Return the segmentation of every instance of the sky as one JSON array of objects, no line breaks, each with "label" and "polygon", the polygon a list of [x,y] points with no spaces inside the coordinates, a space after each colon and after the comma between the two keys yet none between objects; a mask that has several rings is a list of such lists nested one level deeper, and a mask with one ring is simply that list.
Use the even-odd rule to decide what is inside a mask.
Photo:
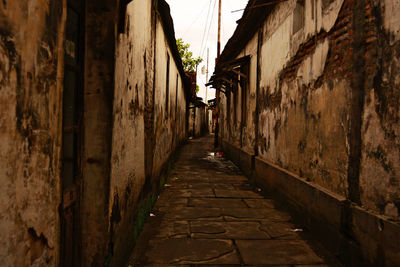
[{"label": "sky", "polygon": [[[175,34],[176,39],[183,38],[184,42],[190,44],[189,50],[192,51],[195,57],[201,56],[204,60],[198,67],[197,83],[200,88],[198,95],[205,101],[206,93],[205,85],[206,83],[206,74],[201,74],[201,69],[207,65],[207,47],[209,50],[209,73],[208,78],[210,78],[214,70],[215,60],[217,53],[218,10],[218,0],[166,0],[170,6],[172,18],[174,20]],[[229,39],[232,35],[237,26],[236,21],[241,18],[243,11],[235,12],[231,12],[237,10],[244,9],[249,0],[222,0],[221,17],[221,52]],[[207,100],[211,99],[215,97],[215,90],[209,88],[207,94]]]}]

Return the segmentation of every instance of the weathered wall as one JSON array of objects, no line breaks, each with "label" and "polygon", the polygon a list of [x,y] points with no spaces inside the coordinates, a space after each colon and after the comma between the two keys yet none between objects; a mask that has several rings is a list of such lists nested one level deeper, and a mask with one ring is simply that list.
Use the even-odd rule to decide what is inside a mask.
[{"label": "weathered wall", "polygon": [[393,218],[400,219],[400,119],[400,61],[400,20],[398,15],[400,11],[400,1],[375,1],[367,11],[369,16],[376,16],[369,27],[367,39],[371,41],[370,51],[367,60],[369,77],[368,82],[365,86],[365,104],[362,119],[362,156],[360,172],[361,203],[367,207]]},{"label": "weathered wall", "polygon": [[[125,32],[119,34],[116,55],[115,84],[114,100],[111,169],[110,186],[110,202],[108,211],[110,243],[112,248],[111,266],[121,266],[128,256],[145,219],[160,185],[162,172],[166,170],[167,163],[171,155],[186,138],[186,94],[182,78],[172,52],[163,20],[157,9],[157,1],[131,1],[127,7],[127,11]],[[168,54],[169,58],[168,97],[167,94],[167,68]]]},{"label": "weathered wall", "polygon": [[[390,266],[399,261],[399,237],[400,201],[400,150],[399,93],[400,21],[397,16],[400,11],[400,1],[348,0],[306,0],[303,7],[301,1],[292,0],[280,3],[273,7],[257,33],[248,42],[236,59],[250,55],[250,82],[247,116],[253,112],[254,131],[249,131],[249,143],[255,139],[256,149],[252,154],[242,136],[242,145],[237,137],[240,129],[230,119],[237,112],[241,113],[241,105],[234,104],[234,97],[241,98],[241,87],[235,96],[221,96],[221,114],[222,136],[228,151],[241,163],[244,150],[255,158],[255,179],[266,187],[281,193],[294,208],[312,218],[317,233],[322,221],[324,231],[333,233],[328,245],[334,247],[348,265],[370,264]],[[252,90],[256,87],[257,106],[251,103]],[[253,59],[258,57],[259,67],[252,67]],[[352,241],[342,243],[339,238]],[[337,211],[328,214],[326,210]]]},{"label": "weathered wall", "polygon": [[189,116],[189,135],[194,138],[199,137],[203,135],[208,132],[208,128],[206,115],[206,106],[201,105],[203,106],[194,106],[190,107]]},{"label": "weathered wall", "polygon": [[[260,57],[260,90],[258,100],[259,116],[256,120],[257,55],[258,33],[252,38],[236,58],[251,55],[249,70],[249,87],[247,95],[245,116],[247,119],[243,124],[241,115],[243,90],[240,85],[237,92],[226,96],[231,99],[224,104],[232,110],[225,114],[226,125],[231,125],[224,130],[227,140],[249,153],[254,154],[254,145],[256,137],[255,123],[258,118],[258,153],[260,158],[282,167],[338,193],[345,195],[347,191],[347,167],[348,150],[347,146],[349,106],[349,90],[350,82],[343,71],[342,61],[333,62],[334,53],[328,59],[328,51],[342,51],[342,57],[349,59],[348,52],[342,46],[349,28],[343,28],[347,22],[344,14],[338,19],[344,1],[332,1],[328,7],[322,7],[321,1],[316,1],[315,8],[310,1],[305,1],[304,12],[304,23],[296,33],[293,28],[296,1],[288,1],[278,5],[262,26]],[[336,69],[334,77],[323,76],[328,61],[330,70]],[[334,46],[339,38],[340,47]],[[336,21],[337,30],[332,28]]]},{"label": "weathered wall", "polygon": [[[321,22],[333,18],[337,20],[342,1],[333,1],[331,5],[336,5],[340,7],[326,12],[321,19],[322,8],[318,0],[314,16],[311,15],[311,1],[305,1],[305,24],[297,33],[293,31],[295,1],[290,1],[285,4],[279,5],[264,25],[264,29],[261,52],[260,113],[259,122],[260,135],[259,152],[260,158],[264,159],[284,168],[342,195],[347,195],[347,169],[349,152],[347,147],[350,97],[348,93],[350,89],[350,81],[344,77],[345,72],[338,72],[344,67],[341,61],[333,61],[334,53],[328,58],[328,51],[342,52],[341,57],[347,57],[349,61],[348,51],[335,47],[336,38],[346,38],[347,31],[341,32],[338,36],[320,35],[326,31],[319,31]],[[326,76],[331,73],[336,69],[333,77]],[[315,39],[310,40],[310,35],[316,35]],[[337,32],[333,29],[332,35]],[[268,64],[269,68],[264,67]]]},{"label": "weathered wall", "polygon": [[136,205],[146,179],[145,168],[145,116],[152,112],[146,111],[145,93],[147,89],[152,93],[153,60],[152,23],[152,1],[132,1],[127,7],[125,32],[119,34],[116,55],[115,84],[113,118],[112,152],[111,161],[110,196],[109,216],[111,241],[117,250],[126,243],[123,239],[132,234],[134,226],[132,216],[137,211]]},{"label": "weathered wall", "polygon": [[109,240],[108,231],[109,227],[108,208],[109,203],[111,143],[113,121],[112,114],[113,106],[115,59],[116,29],[118,2],[111,0],[86,0],[85,32],[85,53],[83,105],[83,142],[80,156],[82,168],[81,192],[80,201],[81,240],[82,246],[80,259],[82,266],[96,266],[103,265],[109,252]]},{"label": "weathered wall", "polygon": [[[155,137],[153,175],[157,176],[174,149],[183,141],[182,136],[175,136],[175,129],[182,128],[185,124],[184,115],[187,111],[182,109],[186,105],[186,101],[176,103],[177,95],[178,92],[178,99],[182,100],[185,95],[181,76],[178,71],[177,64],[169,47],[164,28],[163,21],[157,19],[156,40],[156,58],[154,110],[154,127],[155,131],[154,136]],[[169,58],[169,72],[167,77],[167,70],[168,56]],[[168,78],[168,91],[167,88],[167,80]]]},{"label": "weathered wall", "polygon": [[195,128],[195,136],[197,137],[201,136],[206,133],[207,129],[206,130],[207,125],[206,120],[206,110],[205,106],[201,106],[196,108]]},{"label": "weathered wall", "polygon": [[[221,124],[224,140],[253,155],[252,145],[257,137],[259,158],[288,170],[295,174],[378,212],[396,219],[399,215],[399,144],[398,129],[399,121],[398,98],[399,90],[398,73],[399,21],[395,15],[400,5],[397,1],[365,1],[365,8],[359,7],[347,1],[305,1],[303,22],[296,21],[296,0],[278,4],[262,26],[262,35],[255,34],[236,58],[251,55],[248,94],[245,113],[248,119],[246,123],[241,122],[242,97],[243,91],[240,85],[237,91],[222,97],[223,117]],[[260,66],[260,88],[258,100],[259,116],[255,119],[257,76],[257,44],[259,36],[261,45],[259,62]],[[258,137],[254,126],[257,119],[259,123]]]},{"label": "weathered wall", "polygon": [[[73,204],[78,215],[73,222],[73,236],[68,240],[78,253],[74,257],[84,266],[98,266],[106,264],[121,266],[132,246],[146,215],[140,201],[153,197],[159,186],[160,174],[171,154],[186,138],[187,93],[184,84],[183,72],[173,55],[178,53],[170,47],[173,33],[166,3],[162,0],[144,1],[132,1],[127,7],[125,31],[117,36],[117,28],[118,13],[119,1],[101,1],[87,0],[79,29],[85,43],[74,43],[85,47],[76,54],[82,64],[82,87],[75,85],[80,90],[77,105],[83,107],[82,114],[79,118],[79,131],[77,159],[79,167],[73,179],[78,180]],[[67,1],[11,1],[5,0],[0,3],[0,165],[1,171],[0,176],[1,187],[0,194],[0,266],[60,266],[60,252],[66,250],[61,244],[60,213],[63,203],[61,183],[62,111],[64,80],[64,53]],[[169,94],[168,110],[165,105],[166,93],[165,59],[170,53]],[[168,21],[168,32],[160,21]]]},{"label": "weathered wall", "polygon": [[[226,102],[225,118],[226,122],[221,122],[224,129],[224,141],[232,143],[239,147],[244,151],[250,154],[254,154],[255,138],[255,121],[256,99],[257,65],[257,55],[258,37],[256,34],[247,44],[246,46],[236,58],[240,58],[251,55],[248,65],[241,71],[248,75],[248,79],[238,77],[242,82],[238,84],[238,88],[233,92],[223,96]],[[243,98],[243,93],[246,96]]]},{"label": "weathered wall", "polygon": [[178,89],[177,93],[176,98],[178,105],[175,106],[176,112],[175,123],[176,131],[175,129],[174,141],[175,147],[177,147],[183,143],[186,139],[188,135],[186,127],[188,119],[187,116],[187,112],[188,104],[187,97],[188,93],[185,90],[185,88],[182,83],[182,79],[178,79]]},{"label": "weathered wall", "polygon": [[0,266],[57,266],[59,253],[59,226],[58,207],[60,203],[60,165],[61,101],[63,66],[63,42],[66,16],[65,1],[29,1],[8,0],[0,2],[0,170]]}]

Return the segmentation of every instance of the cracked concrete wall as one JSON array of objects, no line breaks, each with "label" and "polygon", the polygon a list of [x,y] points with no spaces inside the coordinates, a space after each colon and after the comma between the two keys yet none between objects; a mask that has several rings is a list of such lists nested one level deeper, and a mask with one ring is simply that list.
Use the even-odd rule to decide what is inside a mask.
[{"label": "cracked concrete wall", "polygon": [[57,266],[59,256],[59,224],[58,207],[61,201],[60,187],[61,105],[62,96],[63,58],[63,45],[66,16],[65,1],[32,1],[6,0],[0,2],[0,167],[1,171],[0,176],[0,266]]},{"label": "cracked concrete wall", "polygon": [[371,41],[371,51],[367,60],[370,75],[365,90],[365,103],[363,115],[362,136],[363,141],[362,148],[362,158],[360,172],[361,200],[363,205],[386,216],[400,220],[400,107],[400,20],[398,15],[400,11],[400,0],[387,1],[371,1],[372,5],[368,11],[370,16],[378,16],[371,23],[367,38]]}]

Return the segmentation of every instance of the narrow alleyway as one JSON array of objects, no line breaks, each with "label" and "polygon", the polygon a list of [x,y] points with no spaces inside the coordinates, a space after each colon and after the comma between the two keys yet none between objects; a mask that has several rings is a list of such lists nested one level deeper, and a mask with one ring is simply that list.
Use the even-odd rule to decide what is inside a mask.
[{"label": "narrow alleyway", "polygon": [[248,181],[231,162],[218,155],[214,156],[212,144],[213,140],[211,136],[193,140],[182,149],[174,168],[141,234],[129,263],[132,266],[166,266],[170,265],[191,266],[203,265],[212,266],[234,266],[238,265],[251,266],[279,265],[290,266],[337,266],[336,260],[320,247],[315,245],[300,228],[291,223],[291,217],[285,212],[277,208],[273,200],[269,199],[259,190],[253,188]]}]

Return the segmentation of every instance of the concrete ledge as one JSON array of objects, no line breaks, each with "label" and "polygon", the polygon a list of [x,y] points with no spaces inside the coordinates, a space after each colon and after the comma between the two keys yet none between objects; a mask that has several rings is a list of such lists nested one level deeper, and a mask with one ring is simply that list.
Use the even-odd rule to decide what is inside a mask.
[{"label": "concrete ledge", "polygon": [[240,156],[239,165],[241,169],[246,175],[251,176],[253,171],[252,164],[252,158],[254,158],[254,156],[245,151],[241,150],[240,151]]},{"label": "concrete ledge", "polygon": [[397,266],[400,262],[400,225],[368,211],[347,201],[345,197],[333,193],[315,184],[308,182],[294,174],[271,163],[255,158],[255,166],[253,178],[258,185],[272,194],[291,211],[296,221],[309,229],[311,234],[340,258],[349,266]]},{"label": "concrete ledge", "polygon": [[332,193],[319,186],[304,180],[280,167],[256,158],[255,161],[255,180],[266,189],[280,192],[294,205],[298,206],[309,214],[313,214],[338,229],[341,226],[343,205],[346,200],[346,198]]},{"label": "concrete ledge", "polygon": [[400,225],[397,223],[389,221],[385,217],[375,214],[357,206],[352,206],[349,221],[351,224],[352,233],[358,244],[360,244],[361,250],[364,257],[369,263],[372,263],[377,266],[400,266]]},{"label": "concrete ledge", "polygon": [[252,155],[241,149],[235,146],[234,146],[223,140],[222,145],[223,149],[229,158],[237,165],[241,168],[241,169],[246,175],[251,176],[253,170],[252,165],[252,161],[253,155]]},{"label": "concrete ledge", "polygon": [[225,153],[229,158],[231,160],[236,164],[239,165],[238,163],[240,162],[240,149],[230,144],[224,140],[222,142],[222,147]]}]

